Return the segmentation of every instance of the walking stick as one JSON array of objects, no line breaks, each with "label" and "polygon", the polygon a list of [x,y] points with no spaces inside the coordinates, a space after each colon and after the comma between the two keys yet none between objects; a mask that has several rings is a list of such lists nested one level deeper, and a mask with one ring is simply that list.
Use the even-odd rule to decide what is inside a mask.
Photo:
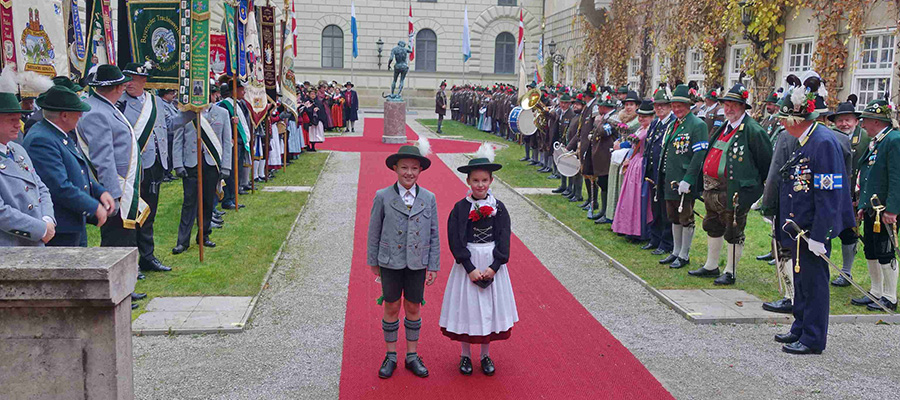
[{"label": "walking stick", "polygon": [[[853,280],[838,267],[827,257],[823,254],[819,255],[829,266],[858,290],[866,297],[872,301],[889,314],[893,315],[897,314],[888,308],[866,290]],[[792,220],[788,218],[782,228],[784,232],[788,233],[790,235],[796,235],[795,239],[798,243],[798,254],[799,252],[800,238],[801,238],[808,242],[810,241],[806,231],[803,230]],[[795,268],[795,272],[799,272],[800,267],[799,262],[799,254]]]},{"label": "walking stick", "polygon": [[201,115],[199,111],[195,118],[196,133],[197,139],[197,190],[198,194],[197,198],[198,212],[197,216],[198,224],[199,261],[202,263],[204,259],[204,249],[205,235],[203,219],[203,174],[202,170],[203,164],[203,148],[201,136],[201,123],[200,121]]}]

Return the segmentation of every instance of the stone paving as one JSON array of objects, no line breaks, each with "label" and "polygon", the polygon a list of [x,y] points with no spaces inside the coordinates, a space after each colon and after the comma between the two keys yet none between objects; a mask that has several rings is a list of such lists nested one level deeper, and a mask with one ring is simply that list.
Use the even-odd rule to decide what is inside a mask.
[{"label": "stone paving", "polygon": [[146,312],[140,315],[132,324],[132,332],[137,335],[217,333],[236,333],[242,330],[251,310],[252,297],[242,297],[208,296],[206,297],[163,297],[153,298],[146,307]]},{"label": "stone paving", "polygon": [[308,192],[312,191],[312,186],[267,186],[261,189],[264,192]]}]

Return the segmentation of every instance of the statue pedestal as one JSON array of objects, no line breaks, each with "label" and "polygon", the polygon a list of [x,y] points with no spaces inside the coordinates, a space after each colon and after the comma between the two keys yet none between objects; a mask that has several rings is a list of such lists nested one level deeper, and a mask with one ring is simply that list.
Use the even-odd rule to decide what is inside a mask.
[{"label": "statue pedestal", "polygon": [[404,100],[396,101],[388,99],[384,103],[384,110],[383,133],[382,142],[390,144],[403,144],[408,142],[406,131],[406,108],[407,104]]},{"label": "statue pedestal", "polygon": [[99,399],[134,400],[131,316],[131,293],[135,287],[138,255],[134,248],[46,248],[18,247],[0,249],[0,381],[0,398],[19,400]]}]

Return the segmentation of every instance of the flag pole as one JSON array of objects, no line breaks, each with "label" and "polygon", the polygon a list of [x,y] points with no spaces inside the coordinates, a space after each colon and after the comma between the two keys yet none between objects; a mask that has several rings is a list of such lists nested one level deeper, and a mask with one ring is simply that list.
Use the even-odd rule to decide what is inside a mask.
[{"label": "flag pole", "polygon": [[240,169],[242,166],[238,156],[238,148],[239,144],[238,135],[238,126],[239,120],[237,112],[241,112],[238,103],[237,94],[237,83],[240,65],[240,50],[239,41],[237,37],[240,20],[239,13],[239,4],[235,4],[235,17],[234,21],[235,25],[235,29],[234,42],[235,46],[234,53],[238,65],[234,65],[232,72],[232,99],[234,103],[234,115],[231,117],[237,121],[232,121],[233,133],[233,166],[235,167],[232,173],[232,177],[235,181],[233,186],[235,199],[234,210],[236,213],[240,210],[239,203],[239,179]]},{"label": "flag pole", "polygon": [[201,129],[202,129],[200,120],[201,116],[200,112],[197,112],[194,123],[196,128],[197,144],[198,151],[197,154],[197,190],[198,194],[197,198],[198,212],[197,216],[198,228],[199,261],[202,263],[204,259],[204,245],[206,237],[203,219],[203,201],[204,197],[203,190],[203,150]]}]

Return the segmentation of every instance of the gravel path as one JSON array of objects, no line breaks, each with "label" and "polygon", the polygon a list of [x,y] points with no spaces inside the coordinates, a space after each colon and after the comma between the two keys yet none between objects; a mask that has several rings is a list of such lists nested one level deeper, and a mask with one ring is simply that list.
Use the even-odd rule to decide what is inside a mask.
[{"label": "gravel path", "polygon": [[[773,335],[787,330],[787,326],[736,324],[695,325],[675,313],[632,280],[617,271],[579,241],[575,240],[558,225],[503,184],[495,183],[491,188],[510,210],[513,231],[576,298],[655,375],[672,394],[680,399],[877,399],[894,398],[900,390],[900,326],[841,324],[832,324],[829,328],[828,349],[820,356],[792,356],[781,352],[780,345],[772,340]],[[446,164],[454,167],[468,162],[465,154],[440,155]],[[875,356],[877,349],[885,349],[883,355]]]},{"label": "gravel path", "polygon": [[290,238],[245,332],[231,335],[156,337],[135,337],[134,343],[136,399],[337,399],[343,340],[343,317],[345,313],[355,218],[356,196],[360,158],[358,153],[334,153],[327,163],[294,233]]}]

